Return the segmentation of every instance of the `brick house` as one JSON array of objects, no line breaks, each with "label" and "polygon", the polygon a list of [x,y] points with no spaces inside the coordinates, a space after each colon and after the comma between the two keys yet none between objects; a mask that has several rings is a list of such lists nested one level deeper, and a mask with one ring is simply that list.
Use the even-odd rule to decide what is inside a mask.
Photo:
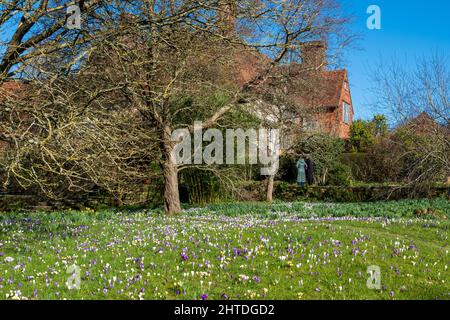
[{"label": "brick house", "polygon": [[[350,127],[353,122],[354,110],[347,70],[329,70],[327,59],[327,44],[323,41],[311,41],[303,43],[301,50],[301,63],[279,66],[274,72],[284,72],[288,71],[293,83],[298,83],[297,87],[291,87],[289,91],[290,99],[298,105],[299,112],[292,114],[296,119],[299,127],[305,131],[316,133],[326,133],[342,139],[348,139],[350,135]],[[234,57],[229,62],[230,66],[234,71],[233,79],[237,85],[242,86],[256,77],[271,61],[267,56],[259,52],[245,49],[230,55]],[[219,14],[219,23],[224,32],[229,36],[237,33],[238,28],[236,18],[236,4],[228,0]],[[279,75],[275,74],[275,78]]]},{"label": "brick house", "polygon": [[[294,98],[301,105],[310,109],[309,115],[300,120],[306,130],[316,132],[327,133],[343,139],[348,139],[350,134],[350,127],[353,121],[354,111],[347,70],[327,70],[326,52],[327,48],[325,43],[320,41],[305,42],[302,48],[302,63],[298,65],[299,73],[292,75],[295,77],[301,77],[309,88],[297,92]],[[303,70],[314,70],[313,72]]]},{"label": "brick house", "polygon": [[[350,127],[353,122],[354,111],[347,70],[328,70],[326,55],[327,47],[325,42],[319,41],[311,41],[303,44],[302,51],[302,62],[298,63],[278,66],[274,71],[273,78],[289,78],[288,83],[279,83],[269,79],[264,86],[279,87],[287,92],[286,97],[296,105],[296,110],[291,116],[295,118],[301,131],[313,133],[326,133],[342,139],[348,139],[350,134]],[[242,50],[233,55],[230,66],[234,71],[233,78],[237,85],[243,85],[258,75],[260,70],[264,69],[270,61],[267,57],[258,52]],[[267,88],[259,88],[263,96]]]},{"label": "brick house", "polygon": [[[354,110],[349,82],[347,69],[337,70],[329,70],[327,59],[327,44],[323,41],[310,41],[303,43],[301,50],[301,63],[279,66],[275,72],[288,72],[293,83],[299,83],[298,87],[290,88],[290,99],[295,101],[301,111],[296,115],[298,124],[305,131],[319,133],[326,133],[344,139],[348,139],[350,135],[350,129],[354,116]],[[234,61],[230,61],[231,67],[236,71],[234,79],[238,85],[242,85],[251,80],[258,75],[258,71],[271,62],[268,57],[258,52],[251,52],[244,50],[235,54]],[[233,16],[235,11],[234,5],[230,2],[222,14],[221,23],[226,25],[227,33],[236,32],[236,20]]]}]

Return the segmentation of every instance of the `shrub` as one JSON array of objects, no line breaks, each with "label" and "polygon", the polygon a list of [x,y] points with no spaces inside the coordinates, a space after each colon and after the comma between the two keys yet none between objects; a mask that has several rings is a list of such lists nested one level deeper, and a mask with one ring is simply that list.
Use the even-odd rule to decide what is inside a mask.
[{"label": "shrub", "polygon": [[327,183],[327,185],[336,186],[347,186],[351,184],[352,179],[351,168],[348,166],[342,163],[338,162],[336,162],[330,171],[329,176]]}]

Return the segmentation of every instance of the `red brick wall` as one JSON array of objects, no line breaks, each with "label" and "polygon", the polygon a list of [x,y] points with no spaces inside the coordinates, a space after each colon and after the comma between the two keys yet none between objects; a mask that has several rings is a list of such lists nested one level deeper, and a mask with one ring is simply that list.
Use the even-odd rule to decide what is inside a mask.
[{"label": "red brick wall", "polygon": [[[341,89],[339,101],[339,105],[331,107],[328,112],[323,112],[316,115],[316,131],[330,134],[343,139],[348,139],[350,136],[350,127],[353,121],[354,111],[352,103],[351,94],[349,86],[347,88],[343,85]],[[350,121],[348,124],[344,122],[344,114],[343,103],[345,102],[350,105]],[[348,83],[347,75],[344,80]]]},{"label": "red brick wall", "polygon": [[[350,87],[345,88],[345,86],[342,87],[340,102],[336,112],[337,120],[337,134],[340,138],[344,139],[348,139],[350,136],[350,127],[353,121],[354,111],[351,96]],[[343,104],[344,102],[350,105],[350,121],[348,124],[344,122],[344,113]],[[345,80],[348,84],[347,76]]]}]

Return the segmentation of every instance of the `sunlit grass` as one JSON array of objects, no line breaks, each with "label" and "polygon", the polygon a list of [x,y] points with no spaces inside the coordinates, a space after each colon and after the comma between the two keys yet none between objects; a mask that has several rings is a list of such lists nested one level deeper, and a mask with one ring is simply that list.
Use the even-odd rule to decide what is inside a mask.
[{"label": "sunlit grass", "polygon": [[[304,204],[278,204],[270,207],[262,204],[241,204],[194,209],[172,218],[152,211],[122,212],[117,211],[20,214],[2,214],[0,220],[0,299],[199,299],[203,298],[212,299],[450,299],[449,240],[448,201],[443,201],[421,206],[436,206],[436,214],[416,218],[411,204],[386,204],[375,211],[374,205],[334,206],[319,205],[311,207]],[[81,270],[81,290],[69,290],[65,284],[70,275],[66,273],[67,267],[75,263]],[[381,268],[381,290],[371,290],[366,285],[368,277],[367,268],[374,264]],[[391,212],[396,205],[400,213]]]}]

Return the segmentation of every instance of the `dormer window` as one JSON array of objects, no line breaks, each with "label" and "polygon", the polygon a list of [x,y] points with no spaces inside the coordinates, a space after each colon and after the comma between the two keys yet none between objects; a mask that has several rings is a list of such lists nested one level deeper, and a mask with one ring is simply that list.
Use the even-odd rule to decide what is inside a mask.
[{"label": "dormer window", "polygon": [[349,104],[345,102],[343,104],[343,119],[344,123],[349,124],[350,124],[351,113],[351,109]]}]

